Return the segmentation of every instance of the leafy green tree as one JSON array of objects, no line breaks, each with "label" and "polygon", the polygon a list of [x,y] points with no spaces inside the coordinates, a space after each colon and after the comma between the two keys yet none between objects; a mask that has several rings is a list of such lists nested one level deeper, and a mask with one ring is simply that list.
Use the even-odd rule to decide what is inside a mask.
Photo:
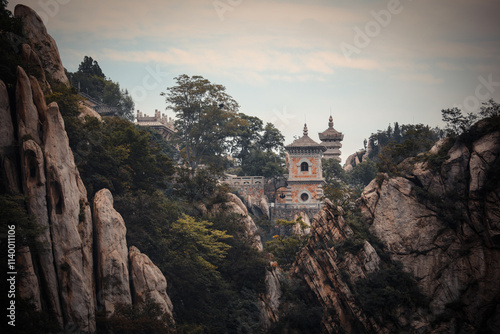
[{"label": "leafy green tree", "polygon": [[97,61],[91,57],[85,56],[76,73],[68,73],[69,79],[72,85],[76,87],[93,98],[111,107],[116,108],[117,115],[131,121],[134,119],[133,111],[134,109],[134,103],[127,90],[121,90],[119,84],[109,79],[107,79]]},{"label": "leafy green tree", "polygon": [[492,117],[496,117],[500,116],[500,104],[495,102],[493,99],[491,99],[487,102],[482,103],[479,114],[483,117],[486,118]]},{"label": "leafy green tree", "polygon": [[96,76],[104,79],[106,77],[105,76],[97,61],[92,58],[93,57],[84,56],[82,63],[81,62],[78,69],[78,73],[90,75],[88,76]]},{"label": "leafy green tree", "polygon": [[225,257],[230,246],[226,243],[219,241],[233,237],[224,231],[210,229],[208,228],[214,224],[207,221],[196,221],[194,217],[183,214],[182,217],[172,224],[172,233],[182,237],[171,241],[170,248],[181,257],[190,257],[192,261],[196,263],[202,268],[206,270],[215,270],[224,257]]},{"label": "leafy green tree", "polygon": [[260,175],[275,181],[285,173],[283,151],[284,153],[284,137],[281,133],[272,123],[267,123],[263,129],[261,119],[252,117],[251,120],[254,124],[254,126],[238,133],[238,137],[243,144],[239,148],[241,153],[236,156],[240,161],[240,168],[239,175]]},{"label": "leafy green tree", "polygon": [[376,164],[370,159],[366,159],[366,160],[355,166],[348,174],[349,183],[355,186],[359,186],[363,188],[367,186],[377,175],[378,171]]},{"label": "leafy green tree", "polygon": [[347,176],[346,173],[338,161],[334,159],[324,159],[322,160],[322,164],[323,178],[324,176],[326,182],[329,183],[333,181],[346,181]]},{"label": "leafy green tree", "polygon": [[160,305],[149,298],[146,298],[145,304],[127,305],[120,304],[116,307],[115,311],[111,316],[98,313],[96,316],[97,333],[133,334],[161,334],[176,333],[174,324],[169,316],[162,312]]},{"label": "leafy green tree", "polygon": [[355,203],[356,199],[361,195],[362,188],[358,187],[353,187],[343,182],[334,180],[326,184],[323,188],[324,197],[328,198],[335,206],[339,206],[345,209],[352,209],[355,207]]},{"label": "leafy green tree", "polygon": [[271,123],[267,123],[264,129],[264,132],[260,140],[258,141],[257,146],[262,150],[269,152],[276,152],[278,153],[284,151],[284,142],[285,138],[277,128]]},{"label": "leafy green tree", "polygon": [[441,111],[442,115],[442,120],[447,123],[445,129],[449,136],[457,136],[467,131],[477,119],[477,115],[470,113],[466,115],[463,115],[461,110],[455,107],[450,109],[444,109]]},{"label": "leafy green tree", "polygon": [[184,74],[175,78],[176,85],[168,88],[166,93],[160,94],[166,98],[167,108],[172,109],[176,114],[177,118],[175,122],[181,154],[186,164],[194,170],[202,163],[216,165],[220,160],[214,161],[214,157],[221,157],[230,152],[234,137],[237,133],[239,120],[237,116],[239,107],[238,103],[226,92],[226,88],[222,85],[214,84],[200,76],[189,76]]},{"label": "leafy green tree", "polygon": [[242,120],[237,125],[236,135],[234,139],[235,143],[233,147],[232,155],[240,161],[244,161],[249,154],[252,149],[254,149],[257,144],[262,138],[261,132],[263,131],[263,124],[262,120],[257,117],[239,113],[239,118]]},{"label": "leafy green tree", "polygon": [[280,266],[285,269],[289,269],[295,259],[297,254],[306,244],[309,238],[309,236],[294,232],[294,227],[298,226],[302,230],[308,227],[303,221],[300,216],[294,221],[290,221],[282,219],[276,219],[277,234],[273,235],[272,240],[266,242],[265,250],[273,254]]}]

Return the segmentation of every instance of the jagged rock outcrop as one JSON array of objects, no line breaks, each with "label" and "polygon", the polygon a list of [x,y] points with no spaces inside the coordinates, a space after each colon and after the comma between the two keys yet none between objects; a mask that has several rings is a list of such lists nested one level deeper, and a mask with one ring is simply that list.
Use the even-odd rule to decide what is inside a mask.
[{"label": "jagged rock outcrop", "polygon": [[53,79],[69,86],[69,81],[65,73],[57,46],[53,38],[49,35],[43,22],[39,15],[29,7],[21,4],[15,6],[14,17],[23,19],[23,31],[26,37],[28,38],[31,49],[35,52],[42,64],[43,70],[49,72]]},{"label": "jagged rock outcrop", "polygon": [[305,281],[325,311],[323,322],[324,331],[328,333],[347,332],[345,333],[388,332],[363,312],[352,291],[345,277],[348,276],[350,281],[355,282],[378,268],[379,258],[368,241],[357,255],[347,253],[343,256],[339,255],[334,246],[350,238],[353,232],[343,219],[343,212],[340,207],[336,207],[326,199],[325,207],[314,218],[312,222],[311,239],[305,248],[300,252],[292,269],[295,276]]},{"label": "jagged rock outcrop", "polygon": [[267,196],[263,196],[259,198],[252,196],[246,195],[248,196],[243,196],[242,201],[249,212],[255,216],[261,218],[270,219],[270,210]]},{"label": "jagged rock outcrop", "polygon": [[[31,302],[37,311],[41,311],[57,323],[61,329],[92,333],[96,331],[95,313],[97,306],[95,277],[99,285],[99,305],[112,313],[116,304],[131,304],[133,299],[150,294],[172,316],[172,306],[166,292],[166,280],[157,267],[144,255],[134,250],[134,278],[129,274],[130,260],[125,237],[125,226],[122,218],[113,208],[112,196],[107,189],[97,193],[95,207],[96,241],[94,241],[94,229],[86,190],[74,161],[63,119],[56,103],[47,104],[39,81],[46,79],[27,75],[23,68],[18,67],[15,88],[11,93],[15,101],[10,100],[6,85],[0,81],[0,152],[1,176],[0,189],[3,194],[24,195],[28,213],[33,216],[40,231],[36,238],[36,243],[17,249],[16,264],[19,272],[17,296]],[[18,4],[15,15],[23,18],[30,45],[22,45],[22,55],[28,63],[42,64],[47,76],[68,84],[55,43],[47,33],[36,13],[27,7]],[[132,296],[131,285],[139,287]],[[94,250],[98,261],[94,264]]]},{"label": "jagged rock outcrop", "polygon": [[363,149],[356,152],[355,153],[348,156],[344,164],[344,170],[349,171],[351,171],[354,167],[358,165],[365,160],[368,155],[366,150]]},{"label": "jagged rock outcrop", "polygon": [[93,245],[93,236],[91,214],[89,204],[87,200],[87,193],[74,162],[73,154],[69,146],[69,141],[64,128],[64,122],[56,103],[51,103],[48,107],[46,120],[43,125],[43,132],[44,152],[49,199],[49,217],[51,224],[54,257],[58,275],[58,280],[60,287],[62,308],[66,310],[66,315],[72,323],[83,325],[82,330],[95,331],[95,323],[94,314],[95,304],[92,249]]},{"label": "jagged rock outcrop", "polygon": [[173,305],[166,292],[167,284],[165,277],[157,266],[151,261],[147,255],[143,254],[135,247],[131,246],[129,249],[130,271],[130,275],[133,288],[133,297],[136,303],[143,304],[148,300],[150,300],[160,305],[162,311],[167,313],[172,318]]},{"label": "jagged rock outcrop", "polygon": [[97,276],[97,301],[107,314],[112,314],[117,304],[132,305],[132,300],[129,278],[129,257],[126,239],[126,230],[125,223],[122,217],[113,207],[113,198],[111,192],[107,189],[103,189],[95,194],[93,211],[94,225],[96,240]]},{"label": "jagged rock outcrop", "polygon": [[4,82],[0,80],[0,168],[2,179],[6,180],[2,185],[2,191],[11,194],[19,193],[20,189],[17,183],[17,170],[15,166],[15,159],[13,155],[13,144],[15,143],[14,130],[14,126],[12,120],[8,91]]},{"label": "jagged rock outcrop", "polygon": [[281,289],[281,284],[280,279],[281,271],[278,266],[276,262],[270,262],[271,269],[266,270],[265,282],[266,290],[266,294],[259,296],[260,308],[261,316],[260,314],[261,327],[266,329],[270,328],[273,323],[276,323],[279,319],[279,313],[280,299],[282,294]]},{"label": "jagged rock outcrop", "polygon": [[381,270],[382,264],[381,256],[369,242],[365,241],[356,252],[339,252],[354,232],[345,222],[341,211],[328,202],[312,222],[312,238],[307,246],[300,254],[294,266],[294,274],[303,279],[323,306],[323,324],[325,332],[370,333],[389,333],[400,330],[412,333],[496,333],[500,325],[500,244],[499,236],[500,216],[500,131],[491,120],[483,120],[474,126],[469,134],[455,142],[445,139],[438,142],[429,152],[400,164],[406,175],[397,177],[379,177],[366,187],[359,202],[364,222],[369,225],[369,231],[379,239],[391,260],[402,264],[403,270],[414,275],[420,292],[427,298],[428,305],[398,307],[390,320],[373,317],[365,311],[354,289],[357,281]]},{"label": "jagged rock outcrop", "polygon": [[47,80],[43,66],[41,61],[37,54],[34,52],[30,45],[23,43],[21,46],[21,59],[32,67],[39,77],[42,84],[46,91],[50,91],[50,85]]},{"label": "jagged rock outcrop", "polygon": [[225,215],[236,214],[241,216],[241,222],[245,228],[245,237],[247,237],[251,240],[252,244],[256,249],[260,250],[264,249],[262,243],[260,236],[257,232],[257,227],[251,216],[249,214],[248,210],[239,197],[229,192],[226,196],[226,201],[222,203],[213,205],[209,214],[216,215],[224,213]]},{"label": "jagged rock outcrop", "polygon": [[93,117],[98,119],[98,120],[102,121],[102,119],[101,115],[91,108],[82,103],[79,104],[80,110],[80,115],[78,116],[80,119],[84,119],[87,116]]},{"label": "jagged rock outcrop", "polygon": [[[423,293],[431,299],[430,309],[434,318],[440,319],[432,332],[445,331],[467,333],[497,329],[500,324],[500,251],[500,200],[500,184],[498,178],[500,170],[500,131],[491,127],[484,119],[473,128],[471,138],[464,137],[456,142],[447,153],[448,158],[439,166],[432,168],[425,162],[416,162],[412,171],[404,177],[386,178],[380,183],[374,181],[364,190],[361,201],[361,209],[373,233],[383,241],[393,259],[401,262],[407,270],[414,274]],[[430,151],[435,155],[446,143],[445,139]]]}]

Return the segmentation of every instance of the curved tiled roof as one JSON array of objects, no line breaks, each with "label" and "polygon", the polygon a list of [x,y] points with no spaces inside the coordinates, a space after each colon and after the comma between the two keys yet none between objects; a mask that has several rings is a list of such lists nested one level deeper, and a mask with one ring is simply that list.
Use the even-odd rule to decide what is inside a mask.
[{"label": "curved tiled roof", "polygon": [[290,144],[284,147],[288,149],[293,148],[313,148],[318,149],[324,151],[327,149],[326,147],[317,143],[312,139],[308,136],[308,133],[307,126],[305,123],[304,128],[304,135]]},{"label": "curved tiled roof", "polygon": [[329,121],[329,128],[326,130],[318,134],[321,141],[330,140],[339,140],[339,141],[343,140],[343,134],[339,132],[333,128],[333,120],[332,116],[330,116]]}]

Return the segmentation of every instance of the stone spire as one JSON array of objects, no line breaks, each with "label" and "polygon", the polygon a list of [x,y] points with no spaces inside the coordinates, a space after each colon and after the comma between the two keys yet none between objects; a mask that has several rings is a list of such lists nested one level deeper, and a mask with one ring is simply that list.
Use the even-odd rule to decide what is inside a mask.
[{"label": "stone spire", "polygon": [[303,135],[306,136],[308,135],[308,131],[307,126],[305,123],[304,126]]}]

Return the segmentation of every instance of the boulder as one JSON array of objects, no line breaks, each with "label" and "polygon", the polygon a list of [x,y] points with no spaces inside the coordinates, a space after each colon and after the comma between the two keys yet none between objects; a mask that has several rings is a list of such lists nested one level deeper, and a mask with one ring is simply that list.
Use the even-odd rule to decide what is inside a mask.
[{"label": "boulder", "polygon": [[167,282],[164,276],[158,267],[151,261],[147,255],[143,254],[135,247],[131,246],[129,249],[130,271],[131,281],[133,288],[133,293],[134,303],[143,304],[148,300],[150,300],[156,303],[161,307],[162,311],[166,313],[172,317],[173,305],[166,291],[167,286]]},{"label": "boulder", "polygon": [[128,305],[132,303],[129,280],[128,257],[128,250],[126,242],[126,230],[125,223],[122,217],[113,207],[113,198],[111,192],[107,189],[103,189],[95,194],[94,201],[93,212],[97,261],[97,284],[98,298],[97,302],[103,307],[105,312],[109,315],[113,313],[117,304]]}]

